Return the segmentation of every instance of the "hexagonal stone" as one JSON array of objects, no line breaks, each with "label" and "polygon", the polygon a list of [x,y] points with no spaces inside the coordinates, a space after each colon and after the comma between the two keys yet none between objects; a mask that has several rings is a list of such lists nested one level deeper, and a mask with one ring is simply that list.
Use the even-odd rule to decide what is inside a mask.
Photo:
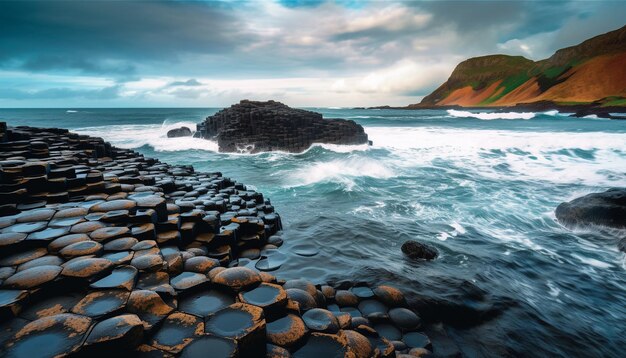
[{"label": "hexagonal stone", "polygon": [[135,267],[127,265],[123,265],[115,268],[110,274],[95,282],[89,286],[95,289],[124,289],[130,291],[133,289],[136,281],[138,271]]},{"label": "hexagonal stone", "polygon": [[266,344],[266,357],[271,358],[291,358],[291,355],[288,350],[282,347],[270,344]]},{"label": "hexagonal stone", "polygon": [[125,265],[130,263],[134,256],[134,253],[130,251],[122,251],[118,252],[109,252],[102,255],[101,257],[105,259],[109,260],[115,265]]},{"label": "hexagonal stone", "polygon": [[109,260],[101,258],[80,258],[82,259],[67,262],[64,267],[61,273],[64,276],[74,278],[89,279],[98,277],[107,273],[113,267],[113,263]]},{"label": "hexagonal stone", "polygon": [[67,246],[60,250],[59,253],[62,257],[69,260],[70,259],[81,256],[95,255],[98,256],[102,253],[103,249],[102,244],[90,240],[86,240],[88,241],[83,241],[74,243]]},{"label": "hexagonal stone", "polygon": [[302,315],[302,319],[303,319],[308,329],[315,331],[329,333],[334,333],[338,332],[339,328],[339,323],[337,319],[332,312],[324,309],[318,308],[314,308],[309,310]]},{"label": "hexagonal stone", "polygon": [[394,355],[395,349],[394,345],[390,343],[390,341],[383,337],[378,334],[377,331],[370,327],[364,326],[359,326],[356,330],[367,338],[374,349],[378,349],[382,357],[393,357]]},{"label": "hexagonal stone", "polygon": [[4,286],[17,289],[31,289],[45,284],[54,280],[61,273],[62,269],[60,266],[44,265],[46,266],[39,266],[20,271],[5,280]]},{"label": "hexagonal stone", "polygon": [[43,256],[47,254],[47,250],[44,248],[36,248],[38,249],[27,250],[6,256],[0,259],[0,266],[16,266],[35,259]]},{"label": "hexagonal stone", "polygon": [[256,286],[262,282],[261,276],[257,271],[244,267],[235,267],[226,269],[218,273],[212,280],[214,284],[231,289],[237,292],[241,290]]},{"label": "hexagonal stone", "polygon": [[335,294],[335,300],[337,304],[341,307],[350,306],[357,306],[359,302],[359,301],[358,297],[351,292],[346,290],[337,290]]},{"label": "hexagonal stone", "polygon": [[184,263],[184,270],[187,271],[195,272],[203,274],[207,274],[210,270],[221,265],[218,260],[204,256],[197,256],[187,259]]},{"label": "hexagonal stone", "polygon": [[368,338],[357,332],[352,330],[344,330],[343,333],[347,340],[348,345],[352,351],[356,354],[357,357],[368,357],[372,356],[373,350],[370,342]]},{"label": "hexagonal stone", "polygon": [[176,295],[176,292],[170,284],[170,275],[166,272],[143,272],[139,274],[139,279],[137,283],[137,288],[144,290],[149,290],[162,293],[167,293],[172,295]]},{"label": "hexagonal stone", "polygon": [[20,316],[21,317],[32,321],[41,318],[69,312],[83,296],[82,294],[74,294],[70,295],[54,296],[44,298],[33,302],[29,302],[28,306],[24,308]]},{"label": "hexagonal stone", "polygon": [[79,242],[90,240],[88,235],[84,234],[70,234],[58,238],[51,242],[48,246],[48,250],[52,253],[56,253],[65,247],[72,244]]},{"label": "hexagonal stone", "polygon": [[61,227],[59,228],[48,228],[40,231],[34,232],[29,234],[26,240],[33,241],[50,242],[55,239],[59,237],[63,236],[69,233],[70,227]]},{"label": "hexagonal stone", "polygon": [[374,293],[378,299],[387,305],[391,307],[405,306],[406,302],[404,296],[400,290],[394,287],[389,286],[385,285],[381,285],[373,289]]},{"label": "hexagonal stone", "polygon": [[283,317],[267,323],[266,332],[268,342],[277,345],[285,347],[291,347],[300,343],[308,333],[308,330],[303,320],[299,317],[293,314],[289,314]]},{"label": "hexagonal stone", "polygon": [[125,237],[121,238],[115,239],[104,244],[104,251],[126,251],[130,250],[134,245],[138,243],[137,239],[133,237]]},{"label": "hexagonal stone", "polygon": [[4,233],[22,233],[29,234],[43,229],[47,227],[47,222],[30,222],[26,223],[15,224],[6,228],[1,231]]},{"label": "hexagonal stone", "polygon": [[0,289],[0,317],[13,316],[17,315],[21,309],[21,304],[28,296],[28,291],[24,290],[12,290]]},{"label": "hexagonal stone", "polygon": [[53,219],[61,219],[73,217],[80,217],[84,216],[88,214],[88,210],[86,208],[80,207],[75,207],[73,208],[69,208],[60,210],[54,214]]},{"label": "hexagonal stone", "polygon": [[191,314],[202,317],[206,317],[236,302],[234,295],[223,290],[211,289],[213,290],[204,290],[187,295],[181,298],[179,302],[179,310]]},{"label": "hexagonal stone", "polygon": [[389,311],[389,316],[392,322],[399,328],[404,331],[409,331],[414,330],[420,327],[421,323],[420,317],[412,311],[406,308],[394,308]]},{"label": "hexagonal stone", "polygon": [[400,340],[402,336],[401,331],[393,325],[389,323],[381,322],[383,323],[374,323],[373,327],[379,335],[391,341],[396,340]]},{"label": "hexagonal stone", "polygon": [[66,313],[42,318],[27,324],[14,335],[5,346],[4,357],[41,357],[66,356],[76,352],[80,349],[84,336],[88,331],[93,321],[88,317]]},{"label": "hexagonal stone", "polygon": [[98,221],[89,221],[87,222],[83,222],[73,225],[70,231],[72,233],[74,233],[79,234],[77,233],[87,234],[91,233],[101,228],[105,228],[106,224],[103,223]]},{"label": "hexagonal stone", "polygon": [[92,292],[87,295],[73,307],[72,312],[78,314],[95,318],[105,316],[119,311],[123,309],[129,297],[130,293],[124,290],[105,290],[101,291],[96,291]]},{"label": "hexagonal stone", "polygon": [[215,313],[206,320],[205,327],[206,332],[222,337],[235,339],[239,344],[240,353],[243,357],[257,354],[265,349],[266,323],[263,314],[263,310],[258,307],[241,303],[236,303]]},{"label": "hexagonal stone", "polygon": [[366,286],[356,286],[349,289],[354,294],[360,299],[366,299],[371,298],[375,296],[373,290]]},{"label": "hexagonal stone", "polygon": [[130,235],[130,229],[127,227],[103,227],[98,229],[97,229],[90,233],[90,237],[95,241],[105,243],[114,239]]},{"label": "hexagonal stone", "polygon": [[131,314],[122,314],[124,315],[115,316],[97,323],[89,334],[85,342],[83,349],[106,351],[111,352],[131,350],[141,343],[144,331],[142,322],[137,315]]},{"label": "hexagonal stone", "polygon": [[178,353],[196,337],[204,334],[204,322],[198,317],[180,312],[174,312],[165,319],[160,329],[154,335],[151,340],[150,345],[158,349],[174,354]]},{"label": "hexagonal stone", "polygon": [[20,233],[1,233],[0,236],[0,249],[6,249],[6,248],[14,246],[22,242],[26,239],[27,235],[28,234]]},{"label": "hexagonal stone", "polygon": [[340,328],[343,329],[347,329],[351,327],[352,322],[352,318],[350,314],[349,313],[341,312],[332,312],[338,320]]},{"label": "hexagonal stone", "polygon": [[136,207],[136,202],[131,200],[119,199],[121,200],[115,200],[103,202],[94,205],[90,207],[89,212],[105,212],[117,210],[130,210]]},{"label": "hexagonal stone", "polygon": [[131,292],[131,293],[126,306],[126,310],[139,316],[143,323],[145,330],[150,330],[172,312],[174,308],[166,304],[160,296],[155,292],[147,290],[136,290]]},{"label": "hexagonal stone", "polygon": [[184,272],[169,280],[172,287],[178,291],[182,291],[194,288],[197,288],[202,285],[209,281],[206,275],[201,274],[192,272]]},{"label": "hexagonal stone", "polygon": [[429,337],[422,333],[418,332],[409,332],[402,337],[402,341],[409,347],[414,348],[424,348],[428,349],[433,347],[429,338]]},{"label": "hexagonal stone", "polygon": [[306,311],[310,309],[316,308],[316,302],[313,296],[312,296],[307,292],[303,290],[295,288],[291,288],[286,290],[289,299],[298,303],[299,308],[301,312]]},{"label": "hexagonal stone", "polygon": [[329,300],[334,299],[336,290],[332,287],[327,285],[322,285],[321,287],[321,291],[327,300]]},{"label": "hexagonal stone", "polygon": [[315,286],[312,282],[302,279],[292,279],[294,280],[289,280],[284,283],[283,287],[286,289],[290,289],[294,288],[302,290],[308,293],[312,296],[315,297],[316,293],[317,290]]},{"label": "hexagonal stone", "polygon": [[86,220],[82,217],[69,217],[71,218],[55,219],[51,221],[50,221],[48,226],[51,227],[57,228],[66,227],[70,227],[77,224],[85,221]]},{"label": "hexagonal stone", "polygon": [[294,253],[300,256],[304,256],[308,257],[317,255],[319,252],[319,250],[317,246],[312,244],[297,244],[299,245],[294,245],[291,249]]},{"label": "hexagonal stone", "polygon": [[16,218],[16,223],[39,222],[43,222],[48,221],[52,218],[56,211],[52,209],[36,209],[34,210],[30,210],[20,213]]},{"label": "hexagonal stone", "polygon": [[210,335],[205,335],[195,339],[183,349],[180,355],[181,358],[203,358],[207,357],[207,353],[210,352],[211,356],[217,357],[232,358],[239,357],[239,354],[237,344],[233,339],[226,338]]},{"label": "hexagonal stone", "polygon": [[157,271],[162,269],[164,265],[164,261],[162,255],[152,254],[147,254],[149,255],[134,256],[130,264],[138,269],[138,270],[143,271],[152,272]]},{"label": "hexagonal stone", "polygon": [[372,299],[367,299],[359,302],[358,308],[362,315],[367,318],[375,318],[373,317],[381,318],[387,316],[388,308],[382,303],[376,300]]},{"label": "hexagonal stone", "polygon": [[149,250],[155,248],[159,247],[158,246],[157,242],[153,240],[142,240],[144,241],[140,241],[134,245],[131,249],[131,250],[136,251]]},{"label": "hexagonal stone", "polygon": [[22,264],[18,267],[17,271],[22,271],[31,268],[39,266],[49,265],[56,266],[61,266],[64,262],[64,260],[57,256],[51,255],[46,255]]},{"label": "hexagonal stone", "polygon": [[262,283],[255,288],[249,291],[239,293],[239,301],[260,307],[267,311],[273,311],[286,305],[288,297],[286,291],[279,285],[267,283]]},{"label": "hexagonal stone", "polygon": [[344,335],[330,334],[316,332],[311,334],[308,340],[303,346],[293,353],[293,358],[333,357],[346,357],[349,351],[347,338]]}]

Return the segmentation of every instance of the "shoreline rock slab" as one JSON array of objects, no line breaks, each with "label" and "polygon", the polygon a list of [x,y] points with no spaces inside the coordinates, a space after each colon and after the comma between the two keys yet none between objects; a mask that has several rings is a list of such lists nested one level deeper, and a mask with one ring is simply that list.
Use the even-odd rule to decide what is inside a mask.
[{"label": "shoreline rock slab", "polygon": [[[0,121],[0,289],[0,319],[11,329],[0,336],[0,351],[9,356],[22,357],[70,354],[80,356],[115,354],[125,357],[138,354],[194,356],[209,355],[242,356],[303,356],[322,351],[358,357],[380,352],[393,357],[395,348],[375,326],[413,338],[425,333],[417,329],[418,316],[396,308],[406,306],[402,293],[388,285],[372,289],[362,284],[341,289],[300,279],[286,281],[249,267],[275,269],[289,257],[277,249],[282,243],[282,222],[268,198],[219,173],[199,173],[190,166],[165,164],[130,150],[115,148],[103,140],[53,128],[7,127]],[[397,343],[399,353],[409,353],[410,342]],[[307,247],[295,253],[311,255],[317,250]],[[53,336],[55,345],[40,344]],[[388,320],[387,327],[379,324],[376,319]]]}]

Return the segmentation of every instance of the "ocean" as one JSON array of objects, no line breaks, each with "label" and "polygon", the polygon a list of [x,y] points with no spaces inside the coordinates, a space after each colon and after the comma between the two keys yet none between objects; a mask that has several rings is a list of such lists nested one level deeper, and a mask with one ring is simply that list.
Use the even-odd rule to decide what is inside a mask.
[{"label": "ocean", "polygon": [[[395,110],[375,110],[311,108],[329,118],[349,118],[363,125],[374,145],[352,146],[318,145],[303,153],[220,154],[214,142],[191,138],[166,139],[166,130],[184,125],[192,127],[219,108],[133,109],[0,109],[0,119],[12,126],[21,125],[68,128],[76,132],[101,137],[117,146],[132,149],[172,164],[190,164],[200,171],[219,171],[269,196],[283,220],[285,245],[281,249],[288,259],[274,274],[282,278],[305,278],[315,282],[351,280],[394,284],[409,292],[425,317],[443,318],[449,335],[468,356],[621,356],[626,342],[626,261],[616,242],[626,234],[608,230],[566,229],[555,220],[554,210],[560,203],[588,193],[626,186],[626,121],[572,117],[555,111],[540,113],[481,113],[477,111]],[[437,248],[441,256],[432,261],[414,261],[404,257],[399,247],[407,240],[417,240]],[[301,256],[302,251],[320,251],[312,256]]]}]

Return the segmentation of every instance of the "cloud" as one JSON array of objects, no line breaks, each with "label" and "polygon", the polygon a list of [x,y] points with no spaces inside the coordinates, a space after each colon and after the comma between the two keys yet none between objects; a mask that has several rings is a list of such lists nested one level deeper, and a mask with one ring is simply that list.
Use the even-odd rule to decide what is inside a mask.
[{"label": "cloud", "polygon": [[41,90],[29,91],[17,89],[0,89],[0,99],[26,100],[41,99],[77,99],[75,98],[106,100],[118,98],[120,94],[121,86],[116,85],[97,89],[93,89],[89,90],[85,89],[59,88],[52,88]]},{"label": "cloud", "polygon": [[179,86],[186,87],[202,86],[202,83],[195,79],[189,79],[185,81],[177,81],[171,82],[166,86],[169,87],[181,87]]},{"label": "cloud", "polygon": [[547,57],[560,47],[572,45],[594,35],[620,27],[626,17],[626,4],[615,2],[545,1],[458,1],[390,2],[276,0],[272,1],[124,2],[95,1],[89,2],[0,2],[0,50],[0,78],[7,89],[2,91],[5,106],[10,99],[18,102],[48,105],[56,98],[64,98],[74,106],[84,103],[96,103],[99,95],[109,105],[161,106],[166,105],[227,105],[243,96],[262,99],[274,98],[285,100],[294,105],[366,105],[414,103],[445,80],[456,64],[466,58],[495,53],[520,54],[536,60]]}]

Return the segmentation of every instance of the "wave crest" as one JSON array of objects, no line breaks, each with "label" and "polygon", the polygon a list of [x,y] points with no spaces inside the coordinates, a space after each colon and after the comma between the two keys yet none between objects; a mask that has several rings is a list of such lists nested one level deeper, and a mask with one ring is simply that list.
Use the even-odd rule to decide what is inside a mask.
[{"label": "wave crest", "polygon": [[457,117],[467,118],[467,117],[480,119],[483,120],[508,119],[522,119],[526,120],[531,119],[535,117],[536,113],[532,112],[485,112],[475,113],[468,111],[463,111],[451,109],[447,111],[450,116]]}]

